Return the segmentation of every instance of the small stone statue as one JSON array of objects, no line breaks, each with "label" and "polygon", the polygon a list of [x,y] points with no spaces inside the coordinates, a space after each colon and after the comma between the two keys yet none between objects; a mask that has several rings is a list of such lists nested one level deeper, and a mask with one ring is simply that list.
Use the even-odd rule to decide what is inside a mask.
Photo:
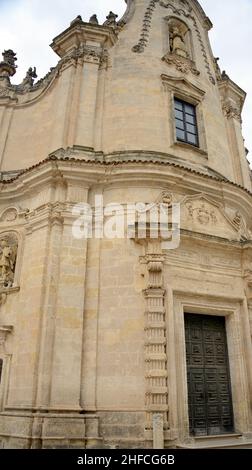
[{"label": "small stone statue", "polygon": [[115,27],[116,25],[116,20],[118,17],[118,15],[117,15],[111,11],[110,11],[109,15],[106,17],[107,19],[104,24],[106,26],[110,26]]},{"label": "small stone statue", "polygon": [[221,75],[222,80],[228,80],[229,78],[229,77],[226,72],[227,71],[223,71]]},{"label": "small stone statue", "polygon": [[214,65],[217,79],[220,80],[221,80],[221,70],[218,62],[219,62],[220,59],[218,58],[214,58]]},{"label": "small stone statue", "polygon": [[184,36],[176,25],[174,27],[170,35],[170,43],[171,53],[173,53],[181,56],[187,59],[189,55],[187,49],[184,38]]},{"label": "small stone statue", "polygon": [[71,26],[75,24],[77,24],[83,21],[81,15],[79,15],[70,23],[70,27]]},{"label": "small stone statue", "polygon": [[16,250],[17,252],[16,246],[11,246],[7,240],[3,238],[0,242],[0,286],[5,287],[11,287],[13,283],[14,279],[14,275],[16,259]]},{"label": "small stone statue", "polygon": [[96,14],[95,14],[91,16],[89,22],[90,23],[96,25],[98,25],[99,24],[98,19]]},{"label": "small stone statue", "polygon": [[30,88],[32,87],[34,83],[34,79],[36,79],[37,78],[36,67],[32,68],[33,67],[30,67],[27,72],[25,77],[22,83],[22,86],[26,88]]}]

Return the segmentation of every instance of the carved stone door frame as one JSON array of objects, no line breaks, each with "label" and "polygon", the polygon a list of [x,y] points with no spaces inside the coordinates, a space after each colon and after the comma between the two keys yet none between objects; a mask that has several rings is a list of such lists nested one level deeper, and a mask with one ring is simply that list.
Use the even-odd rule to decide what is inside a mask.
[{"label": "carved stone door frame", "polygon": [[169,396],[176,396],[177,407],[174,407],[170,402],[170,409],[173,414],[171,421],[177,430],[177,437],[181,443],[185,444],[192,443],[194,439],[189,432],[188,388],[187,381],[186,347],[185,340],[185,332],[184,313],[190,313],[220,316],[226,317],[226,329],[230,370],[232,394],[233,399],[234,421],[235,432],[245,434],[249,431],[249,390],[246,367],[246,352],[244,346],[244,338],[246,334],[244,330],[241,318],[245,313],[243,309],[243,299],[228,299],[221,297],[198,295],[197,296],[189,293],[177,291],[173,293],[173,306],[175,349],[175,354],[173,368],[176,372],[175,380],[168,385],[172,390]]}]

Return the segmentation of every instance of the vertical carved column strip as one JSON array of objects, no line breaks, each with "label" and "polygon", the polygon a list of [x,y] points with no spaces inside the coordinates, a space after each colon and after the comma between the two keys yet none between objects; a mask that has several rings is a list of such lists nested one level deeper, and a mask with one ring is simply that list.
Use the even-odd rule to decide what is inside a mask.
[{"label": "vertical carved column strip", "polygon": [[148,287],[144,292],[146,300],[145,325],[145,353],[146,375],[146,429],[152,429],[153,425],[153,418],[157,415],[163,414],[164,429],[168,427],[168,384],[167,375],[166,324],[165,299],[165,291],[163,287],[163,267],[164,259],[162,255],[152,254],[147,255],[147,265],[149,276]]},{"label": "vertical carved column strip", "polygon": [[245,293],[246,297],[244,300],[243,305],[244,313],[242,317],[244,328],[244,341],[246,362],[247,368],[247,373],[249,390],[250,410],[249,419],[250,431],[252,428],[252,372],[251,368],[252,356],[252,341],[251,343],[252,337],[252,272],[250,268],[250,264],[248,264],[249,269],[245,270],[244,274],[245,288]]}]

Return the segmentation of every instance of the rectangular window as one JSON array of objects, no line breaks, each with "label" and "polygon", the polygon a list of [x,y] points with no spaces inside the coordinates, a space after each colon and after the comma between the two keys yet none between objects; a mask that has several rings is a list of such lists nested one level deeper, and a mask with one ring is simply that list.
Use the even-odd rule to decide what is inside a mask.
[{"label": "rectangular window", "polygon": [[188,144],[199,147],[198,131],[197,126],[196,111],[196,107],[179,99],[175,98],[174,104],[175,106],[175,115],[176,135],[177,141],[188,143]]},{"label": "rectangular window", "polygon": [[0,385],[1,383],[2,372],[3,366],[3,361],[4,360],[0,359]]}]

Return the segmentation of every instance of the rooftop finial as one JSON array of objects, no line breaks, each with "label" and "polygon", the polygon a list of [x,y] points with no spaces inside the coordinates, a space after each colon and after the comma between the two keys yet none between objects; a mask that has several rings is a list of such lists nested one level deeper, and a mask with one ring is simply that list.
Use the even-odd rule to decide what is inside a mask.
[{"label": "rooftop finial", "polygon": [[112,27],[116,26],[116,20],[118,17],[118,15],[114,13],[111,10],[109,14],[106,18],[107,18],[107,19],[104,24],[106,26],[112,26]]},{"label": "rooftop finial", "polygon": [[89,23],[98,25],[99,23],[97,17],[97,15],[95,14],[91,16],[89,22]]},{"label": "rooftop finial", "polygon": [[10,50],[6,50],[2,53],[3,57],[3,61],[1,62],[0,63],[0,75],[3,76],[8,77],[12,76],[16,73],[16,69],[17,67],[15,64],[16,60],[17,62],[16,54],[13,50],[9,49]]},{"label": "rooftop finial", "polygon": [[71,26],[75,24],[82,23],[83,20],[82,19],[81,15],[78,15],[70,24]]}]

